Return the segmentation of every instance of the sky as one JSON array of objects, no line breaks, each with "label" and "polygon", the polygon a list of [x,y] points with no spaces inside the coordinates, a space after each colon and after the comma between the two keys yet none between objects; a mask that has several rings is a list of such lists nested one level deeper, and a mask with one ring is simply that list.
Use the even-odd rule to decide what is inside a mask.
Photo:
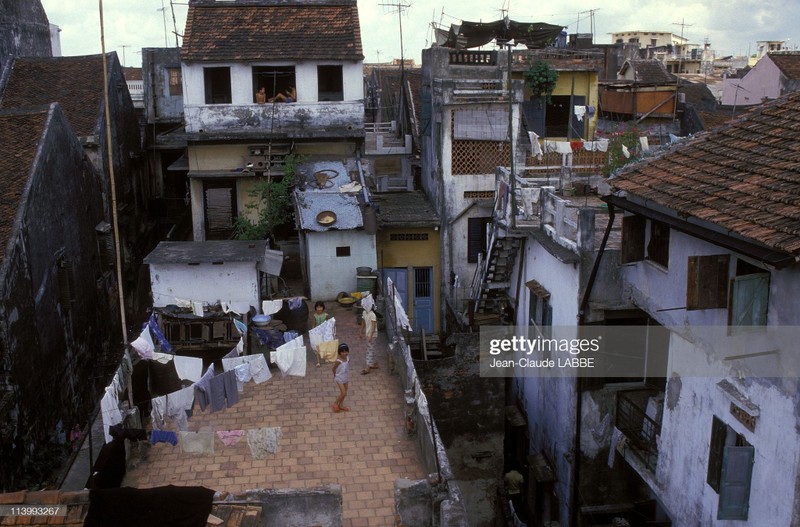
[{"label": "sky", "polygon": [[[797,23],[800,18],[800,3],[796,0],[775,0],[769,3],[758,0],[670,0],[620,0],[593,3],[585,0],[560,0],[556,2],[537,2],[527,0],[358,0],[362,42],[366,62],[387,62],[400,56],[400,27],[402,23],[403,56],[419,62],[422,49],[430,46],[432,40],[431,23],[448,25],[462,21],[490,21],[500,19],[506,11],[512,19],[522,22],[542,22],[565,26],[569,33],[595,33],[595,43],[611,43],[610,32],[639,30],[671,32],[688,38],[691,43],[703,44],[707,39],[718,56],[755,54],[757,40],[786,40],[789,49],[800,49],[800,33]],[[188,1],[152,0],[103,0],[106,51],[116,51],[126,66],[141,66],[141,47],[175,47],[175,33],[183,34]],[[96,54],[101,52],[99,0],[41,0],[50,21],[61,28],[62,55]],[[398,5],[403,6],[398,16]]]}]

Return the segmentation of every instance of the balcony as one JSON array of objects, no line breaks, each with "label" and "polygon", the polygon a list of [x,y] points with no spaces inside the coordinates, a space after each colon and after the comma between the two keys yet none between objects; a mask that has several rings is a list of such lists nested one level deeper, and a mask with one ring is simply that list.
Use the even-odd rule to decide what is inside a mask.
[{"label": "balcony", "polygon": [[189,139],[198,140],[269,138],[347,138],[364,137],[364,104],[362,99],[357,101],[294,103],[192,105],[185,105],[186,132]]},{"label": "balcony", "polygon": [[396,130],[396,125],[393,120],[391,123],[369,123],[365,125],[365,153],[368,155],[409,155],[412,151],[412,137],[409,133],[402,137],[398,137]]},{"label": "balcony", "polygon": [[651,473],[655,473],[658,457],[658,447],[657,442],[661,427],[661,419],[663,399],[658,399],[656,390],[632,390],[634,391],[618,392],[617,397],[616,420],[615,426],[626,437],[626,446],[644,465]]}]

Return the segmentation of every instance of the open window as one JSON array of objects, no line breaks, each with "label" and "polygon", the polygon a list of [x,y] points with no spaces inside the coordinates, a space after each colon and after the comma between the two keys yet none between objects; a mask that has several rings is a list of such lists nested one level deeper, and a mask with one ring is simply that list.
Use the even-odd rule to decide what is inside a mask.
[{"label": "open window", "polygon": [[294,66],[257,66],[252,68],[252,82],[253,102],[257,102],[256,94],[261,88],[265,89],[267,99],[272,98],[281,93],[285,95],[288,90],[297,86]]},{"label": "open window", "polygon": [[321,65],[317,67],[318,81],[318,101],[344,101],[343,86],[343,70],[341,65]]},{"label": "open window", "polygon": [[529,326],[536,327],[541,335],[546,338],[551,337],[552,317],[552,307],[550,303],[550,292],[536,280],[530,280],[525,284],[529,291],[529,303],[528,322]]},{"label": "open window", "polygon": [[167,69],[168,78],[169,96],[183,96],[182,85],[182,75],[181,68],[172,67]]},{"label": "open window", "polygon": [[644,260],[645,252],[645,238],[646,220],[643,216],[632,215],[623,217],[622,228],[621,261],[622,264],[637,262]]},{"label": "open window", "polygon": [[728,307],[728,295],[729,255],[711,255],[709,256],[692,256],[688,257],[687,273],[686,310],[696,310],[720,308]]},{"label": "open window", "polygon": [[476,217],[468,219],[468,230],[467,259],[468,263],[478,263],[478,254],[487,252],[487,234],[488,226],[492,221],[492,217]]},{"label": "open window", "polygon": [[767,315],[769,300],[770,273],[765,270],[741,260],[737,260],[735,277],[731,280],[730,289],[729,326],[765,326],[767,322]]},{"label": "open window", "polygon": [[647,259],[666,268],[668,267],[669,259],[669,251],[670,229],[668,225],[652,220],[650,220],[650,227],[649,238],[647,246]]},{"label": "open window", "polygon": [[232,100],[231,80],[229,67],[209,67],[204,69],[204,77],[205,99],[205,104],[230,104]]},{"label": "open window", "polygon": [[719,501],[717,519],[740,520],[748,520],[750,486],[754,459],[754,447],[747,442],[744,437],[714,415],[712,425],[711,441],[709,457],[707,483],[719,494]]}]

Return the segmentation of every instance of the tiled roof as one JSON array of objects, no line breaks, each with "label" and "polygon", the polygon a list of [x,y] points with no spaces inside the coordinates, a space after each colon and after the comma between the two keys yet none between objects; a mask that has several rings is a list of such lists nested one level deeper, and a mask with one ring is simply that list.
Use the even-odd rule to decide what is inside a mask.
[{"label": "tiled roof", "polygon": [[0,238],[0,261],[4,260],[6,244],[11,233],[22,193],[27,183],[48,115],[48,109],[43,109],[30,113],[0,114],[0,190]]},{"label": "tiled roof", "polygon": [[668,84],[676,82],[676,78],[671,74],[667,72],[665,67],[661,61],[657,59],[638,59],[636,60],[629,60],[624,63],[620,71],[622,74],[629,67],[633,68],[635,82],[645,84]]},{"label": "tiled roof", "polygon": [[629,199],[648,202],[670,209],[683,218],[695,218],[722,228],[731,233],[772,249],[800,256],[800,92],[760,106],[742,118],[681,144],[663,155],[628,166],[608,182],[616,189],[627,192]]},{"label": "tiled roof", "polygon": [[782,52],[780,53],[772,53],[768,54],[770,58],[788,79],[800,79],[800,52]]},{"label": "tiled roof", "polygon": [[355,0],[321,1],[304,2],[294,1],[263,0],[243,3],[191,3],[188,12],[181,56],[183,61],[280,60],[363,60],[358,12]]},{"label": "tiled roof", "polygon": [[130,67],[123,67],[123,74],[126,80],[126,81],[143,80],[143,73],[142,68]]},{"label": "tiled roof", "polygon": [[381,226],[390,227],[431,227],[441,224],[435,210],[421,191],[412,192],[397,192],[372,195],[372,200],[380,209],[379,221]]},{"label": "tiled roof", "polygon": [[85,56],[45,58],[16,58],[6,89],[0,102],[0,108],[4,109],[33,107],[58,102],[79,137],[93,134],[101,112],[103,97],[103,77],[102,54]]}]

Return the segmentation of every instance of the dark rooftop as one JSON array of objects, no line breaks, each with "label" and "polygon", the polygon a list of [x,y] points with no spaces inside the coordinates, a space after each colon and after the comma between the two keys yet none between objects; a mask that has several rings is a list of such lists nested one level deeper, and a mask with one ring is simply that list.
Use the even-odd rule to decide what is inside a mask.
[{"label": "dark rooftop", "polygon": [[238,240],[216,240],[214,241],[162,241],[143,261],[147,264],[175,264],[229,262],[258,262],[264,257],[267,246],[267,242],[263,240],[258,241]]},{"label": "dark rooftop", "polygon": [[640,84],[651,84],[656,85],[676,83],[676,77],[668,72],[662,62],[657,59],[638,59],[636,60],[627,60],[620,69],[620,75],[624,75],[629,68],[633,68],[633,81]]},{"label": "dark rooftop", "polygon": [[702,220],[743,238],[775,250],[796,255],[800,254],[800,133],[800,93],[795,93],[756,108],[742,118],[681,144],[664,154],[629,166],[608,182],[618,190],[627,193],[628,198],[640,202],[646,201],[673,211],[683,218]]},{"label": "dark rooftop", "polygon": [[[28,108],[58,102],[78,136],[93,135],[101,112],[103,96],[103,72],[102,55],[44,58],[18,58],[14,60],[13,68],[0,104],[1,109]],[[109,59],[116,56],[109,53]]]},{"label": "dark rooftop", "polygon": [[780,53],[769,53],[770,58],[787,78],[793,80],[800,79],[800,52],[782,52]]},{"label": "dark rooftop", "polygon": [[48,116],[48,109],[44,108],[28,113],[0,113],[0,180],[2,188],[0,192],[0,261],[4,260],[6,244],[12,232],[21,196],[25,189]]},{"label": "dark rooftop", "polygon": [[244,2],[192,2],[189,8],[181,56],[183,61],[256,60],[347,60],[354,61],[363,60],[363,56],[357,5],[355,0],[317,0],[308,2],[267,0]]},{"label": "dark rooftop", "polygon": [[412,192],[402,192],[375,194],[371,196],[372,200],[380,208],[379,224],[384,227],[431,227],[441,225],[440,220],[435,211],[423,193],[419,191]]}]

